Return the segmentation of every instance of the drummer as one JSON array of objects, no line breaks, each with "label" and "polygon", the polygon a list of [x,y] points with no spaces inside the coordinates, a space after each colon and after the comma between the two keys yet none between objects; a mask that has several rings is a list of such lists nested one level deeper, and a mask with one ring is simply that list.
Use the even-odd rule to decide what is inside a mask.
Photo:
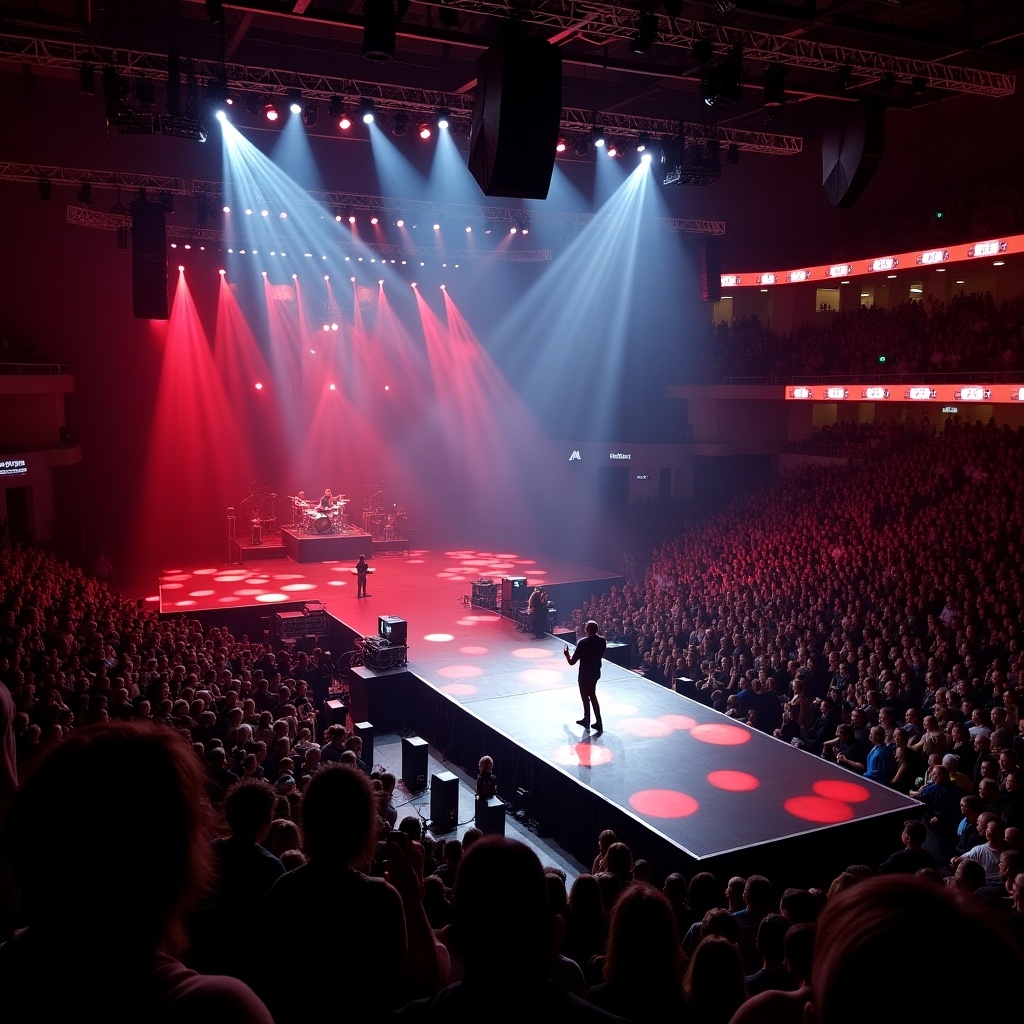
[{"label": "drummer", "polygon": [[330,488],[326,488],[319,503],[320,508],[327,510],[331,509],[333,505],[333,496]]}]

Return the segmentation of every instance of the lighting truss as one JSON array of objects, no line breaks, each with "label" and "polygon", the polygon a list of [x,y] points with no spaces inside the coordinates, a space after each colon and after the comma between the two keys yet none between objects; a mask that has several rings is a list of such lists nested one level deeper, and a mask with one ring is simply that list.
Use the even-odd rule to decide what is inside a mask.
[{"label": "lighting truss", "polygon": [[[195,75],[204,82],[222,81],[225,70],[233,89],[258,96],[285,97],[290,90],[299,89],[306,98],[330,103],[336,96],[354,107],[362,96],[373,100],[376,111],[407,113],[411,124],[417,118],[431,120],[439,108],[447,109],[455,121],[469,122],[472,117],[473,97],[465,93],[446,93],[415,88],[229,63],[193,61]],[[162,54],[105,48],[71,42],[61,42],[0,34],[0,63],[24,63],[77,72],[83,60],[117,67],[118,72],[127,77],[142,76],[159,81],[167,79],[167,56]],[[803,140],[798,137],[721,127],[718,136],[724,142],[736,144],[742,151],[774,155],[790,155],[801,152]],[[614,130],[618,140],[634,143],[640,134],[676,134],[679,122],[602,112],[599,116],[601,125]],[[563,132],[589,130],[594,114],[593,109],[563,108],[560,125]]]},{"label": "lighting truss", "polygon": [[[219,206],[225,198],[235,199],[232,189],[225,190],[221,182],[167,176],[0,161],[0,181],[37,182],[41,177],[59,185],[73,186],[87,182],[99,189],[163,191],[186,200],[202,196]],[[332,209],[342,208],[358,212],[387,213],[408,218],[417,216],[427,223],[443,219],[494,225],[508,224],[523,216],[522,207],[480,206],[447,202],[435,202],[335,191],[312,191],[306,201]],[[702,219],[644,217],[640,222],[646,227],[700,235],[725,235],[726,221]],[[591,213],[558,211],[546,209],[530,209],[531,224],[580,228],[601,215]],[[218,232],[203,236],[213,241],[220,237]]]},{"label": "lighting truss", "polygon": [[[864,83],[878,80],[883,74],[892,73],[898,82],[910,84],[913,78],[922,78],[928,86],[953,92],[996,97],[1012,95],[1015,90],[1015,76],[972,68],[887,54],[851,47],[823,43],[796,36],[758,32],[722,23],[707,22],[657,13],[659,46],[691,50],[695,42],[705,40],[711,43],[716,54],[726,54],[735,46],[742,47],[744,58],[827,72],[846,66]],[[523,15],[524,22],[564,33],[582,31],[593,42],[630,41],[635,33],[636,8],[586,0],[575,0],[569,5],[533,5]],[[508,6],[504,0],[447,0],[449,9],[507,18]]]}]

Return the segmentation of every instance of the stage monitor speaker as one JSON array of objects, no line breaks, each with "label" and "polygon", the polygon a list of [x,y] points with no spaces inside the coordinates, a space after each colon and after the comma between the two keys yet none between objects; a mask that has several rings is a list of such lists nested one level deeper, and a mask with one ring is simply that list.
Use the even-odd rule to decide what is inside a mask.
[{"label": "stage monitor speaker", "polygon": [[402,781],[410,792],[420,792],[426,788],[427,784],[428,758],[428,742],[417,736],[402,738]]},{"label": "stage monitor speaker", "polygon": [[407,646],[407,621],[399,617],[388,615],[380,615],[378,619],[378,635],[394,646]]},{"label": "stage monitor speaker", "polygon": [[362,761],[372,770],[373,766],[374,750],[374,725],[368,721],[354,722],[354,734],[360,737],[363,741],[362,752]]},{"label": "stage monitor speaker", "polygon": [[702,301],[706,303],[715,303],[721,300],[721,276],[716,237],[706,237],[701,240],[700,257],[700,284]]},{"label": "stage monitor speaker", "polygon": [[505,833],[505,804],[497,797],[492,797],[485,799],[477,799],[475,803],[475,826],[487,835],[498,835],[504,837]]},{"label": "stage monitor speaker", "polygon": [[430,807],[431,829],[435,834],[447,833],[455,830],[458,824],[459,808],[459,777],[453,773],[448,771],[431,775],[431,794]]},{"label": "stage monitor speaker", "polygon": [[347,723],[348,709],[341,700],[333,699],[325,701],[326,715],[329,725],[338,724],[344,725]]},{"label": "stage monitor speaker", "polygon": [[848,208],[854,205],[869,184],[880,162],[884,148],[884,101],[876,97],[865,98],[848,113],[840,126],[826,131],[822,139],[822,182],[830,201],[834,207]]},{"label": "stage monitor speaker", "polygon": [[168,298],[168,280],[166,242],[166,215],[160,204],[137,200],[131,204],[132,234],[132,297],[134,318],[167,320],[169,315]]},{"label": "stage monitor speaker", "polygon": [[520,26],[509,26],[501,39],[478,57],[468,167],[486,196],[545,199],[548,193],[560,130],[561,104],[561,51],[544,39],[529,36]]}]

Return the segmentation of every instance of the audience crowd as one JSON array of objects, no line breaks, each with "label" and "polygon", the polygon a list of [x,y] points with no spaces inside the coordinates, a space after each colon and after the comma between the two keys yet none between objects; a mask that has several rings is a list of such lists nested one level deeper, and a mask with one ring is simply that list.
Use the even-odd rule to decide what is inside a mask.
[{"label": "audience crowd", "polygon": [[933,300],[908,302],[891,309],[864,306],[852,312],[820,313],[815,320],[781,336],[754,315],[714,326],[704,338],[696,338],[684,376],[691,382],[702,383],[729,377],[756,377],[779,383],[803,382],[826,376],[876,375],[898,379],[920,374],[1018,373],[1024,369],[1024,295],[997,304],[989,293],[954,296],[947,305]]},{"label": "audience crowd", "polygon": [[[869,464],[799,470],[656,549],[642,584],[627,583],[579,609],[611,637],[631,643],[642,673],[805,750],[916,797],[922,813],[906,822],[898,849],[879,850],[877,865],[852,865],[827,887],[778,890],[766,876],[719,879],[704,872],[658,879],[612,834],[602,834],[594,865],[571,884],[522,845],[469,831],[461,840],[433,841],[416,814],[399,819],[394,776],[363,761],[359,740],[339,724],[323,728],[316,713],[332,682],[329,657],[288,654],[185,618],[165,619],[43,552],[0,543],[0,800],[6,805],[3,850],[21,902],[5,884],[0,974],[6,1020],[48,1019],[83,1011],[113,1019],[289,1021],[341,1012],[367,1019],[436,1020],[549,1011],[576,1020],[683,1020],[719,1024],[804,1019],[808,1003],[825,1024],[865,1011],[857,998],[866,979],[888,975],[872,993],[875,1017],[903,1016],[905,980],[933,973],[933,932],[965,977],[1010,977],[1024,962],[1024,819],[1018,770],[1024,751],[1021,554],[1024,537],[1024,432],[952,420],[939,437],[919,428]],[[977,1007],[954,971],[936,993],[958,1017]]]}]

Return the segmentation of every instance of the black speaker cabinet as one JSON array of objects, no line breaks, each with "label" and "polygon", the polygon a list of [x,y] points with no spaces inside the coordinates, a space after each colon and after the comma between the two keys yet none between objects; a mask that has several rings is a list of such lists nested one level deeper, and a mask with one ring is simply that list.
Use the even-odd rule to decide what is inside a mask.
[{"label": "black speaker cabinet", "polygon": [[545,199],[548,193],[560,128],[561,104],[561,51],[546,40],[529,36],[520,26],[509,26],[502,38],[478,57],[476,90],[474,103],[468,167],[486,196]]},{"label": "black speaker cabinet", "polygon": [[325,702],[327,725],[340,724],[344,725],[347,723],[348,709],[341,700],[331,699]]},{"label": "black speaker cabinet", "polygon": [[706,303],[718,303],[721,299],[721,276],[717,245],[717,239],[713,236],[702,239],[700,251],[700,280],[702,301]]},{"label": "black speaker cabinet", "polygon": [[840,125],[825,132],[822,138],[822,182],[830,201],[834,207],[849,208],[855,204],[872,179],[883,155],[885,104],[878,96],[862,99],[859,105],[848,111]]},{"label": "black speaker cabinet", "polygon": [[374,728],[373,724],[367,721],[363,721],[354,723],[354,733],[362,739],[363,743],[361,760],[372,770],[373,765],[374,747]]},{"label": "black speaker cabinet", "polygon": [[431,829],[436,834],[451,832],[457,827],[459,811],[459,777],[453,773],[448,771],[431,775],[431,790],[430,809]]},{"label": "black speaker cabinet", "polygon": [[420,792],[426,788],[427,784],[428,756],[428,742],[417,736],[402,738],[402,781],[410,792]]},{"label": "black speaker cabinet", "polygon": [[529,598],[527,577],[503,577],[501,583],[501,615],[511,617],[517,607],[525,607]]},{"label": "black speaker cabinet", "polygon": [[131,203],[132,233],[132,290],[133,314],[135,318],[165,320],[169,317],[166,225],[165,212],[160,204],[141,201]]}]

